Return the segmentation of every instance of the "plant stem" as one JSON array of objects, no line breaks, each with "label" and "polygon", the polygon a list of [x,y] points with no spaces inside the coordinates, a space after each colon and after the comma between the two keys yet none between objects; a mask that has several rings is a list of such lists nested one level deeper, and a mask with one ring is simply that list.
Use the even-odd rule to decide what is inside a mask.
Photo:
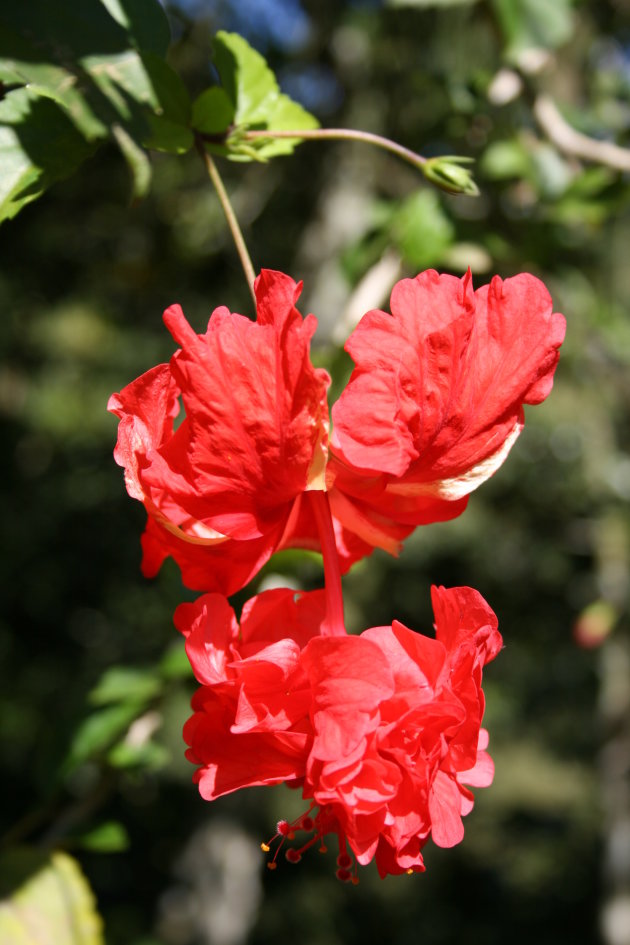
[{"label": "plant stem", "polygon": [[300,138],[304,140],[353,140],[371,144],[395,154],[415,167],[420,168],[428,161],[423,156],[389,139],[379,135],[361,130],[338,128],[322,128],[320,129],[296,130],[250,130],[242,133],[242,139],[247,140],[253,140],[257,138]]},{"label": "plant stem", "polygon": [[323,635],[346,635],[343,606],[343,598],[340,569],[328,496],[326,492],[318,490],[312,490],[307,493],[311,503],[316,522],[320,540],[324,566],[326,601],[326,618],[323,628]]},{"label": "plant stem", "polygon": [[254,291],[255,271],[250,257],[237,219],[228,195],[213,159],[204,148],[202,140],[198,138],[196,142],[196,146],[216,191],[223,210],[235,244],[254,304],[256,306],[256,299]]}]

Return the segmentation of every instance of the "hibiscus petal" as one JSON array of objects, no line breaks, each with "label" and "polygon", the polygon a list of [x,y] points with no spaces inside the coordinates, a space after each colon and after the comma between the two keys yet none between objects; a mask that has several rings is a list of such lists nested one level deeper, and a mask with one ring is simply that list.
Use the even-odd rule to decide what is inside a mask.
[{"label": "hibiscus petal", "polygon": [[472,643],[478,651],[483,666],[496,656],[502,645],[502,638],[498,631],[498,621],[496,615],[478,591],[468,587],[445,588],[432,586],[431,591],[437,638],[452,654],[461,643]]},{"label": "hibiscus petal", "polygon": [[[317,323],[312,315],[303,319],[295,306],[301,287],[284,274],[264,270],[256,283],[258,318],[255,322],[222,308],[215,309],[204,335],[195,334],[177,304],[165,312],[165,322],[181,348],[166,366],[161,364],[110,398],[109,409],[120,417],[116,460],[124,467],[129,494],[143,501],[151,520],[143,541],[145,575],[155,574],[168,555],[179,561],[185,583],[194,589],[233,592],[243,586],[278,547],[297,499],[306,491],[324,489],[328,438],[327,373],[312,366],[308,348]],[[182,397],[186,415],[176,430],[172,427]]]},{"label": "hibiscus petal", "polygon": [[224,597],[217,594],[206,594],[193,603],[186,603],[179,605],[174,614],[175,627],[186,637],[186,653],[193,669],[196,678],[202,685],[213,685],[224,682],[232,675],[229,671],[228,665],[232,658],[231,646],[238,640],[238,625],[234,612]]},{"label": "hibiscus petal", "polygon": [[[172,482],[173,492],[190,515],[203,520],[222,533],[241,540],[256,538],[273,526],[296,495],[309,488],[321,488],[327,449],[328,410],[325,393],[330,380],[325,371],[314,369],[309,358],[309,343],[316,325],[314,317],[303,319],[293,304],[301,288],[285,274],[266,272],[255,284],[260,317],[256,323],[220,307],[212,315],[205,335],[194,334],[178,305],[165,311],[165,323],[181,347],[171,361],[171,370],[182,391],[187,418],[186,435],[171,439],[160,452],[170,470],[181,472],[184,480]],[[164,467],[158,464],[144,473],[148,482],[159,482],[164,476]]]},{"label": "hibiscus petal", "polygon": [[262,641],[269,643],[289,637],[302,649],[312,637],[320,634],[326,611],[326,599],[325,590],[306,592],[283,588],[276,588],[257,595],[245,603],[241,616],[241,637],[244,649],[251,644]]},{"label": "hibiscus petal", "polygon": [[203,760],[203,764],[196,774],[199,790],[204,799],[211,800],[244,787],[277,783],[298,778],[304,774],[304,749],[308,738],[304,734],[291,732],[240,734],[232,734],[225,723],[223,707],[211,701],[206,704],[204,712],[198,712],[184,725],[184,739],[191,747],[192,756],[195,761]]},{"label": "hibiscus petal", "polygon": [[120,418],[117,443],[114,453],[115,461],[125,469],[125,483],[130,496],[142,501],[147,496],[140,480],[140,471],[146,464],[146,455],[157,448],[173,433],[173,421],[179,412],[179,390],[167,364],[161,364],[147,372],[108,399],[107,410]]},{"label": "hibiscus petal", "polygon": [[142,563],[142,573],[147,577],[155,577],[166,558],[170,556],[176,560],[180,568],[183,582],[189,589],[201,591],[211,590],[230,595],[244,587],[269,559],[282,531],[280,527],[261,538],[248,541],[239,541],[231,539],[207,540],[191,537],[182,531],[166,527],[150,514],[141,541],[143,554]]},{"label": "hibiscus petal", "polygon": [[565,328],[564,317],[552,312],[550,296],[541,281],[526,273],[504,281],[497,277],[473,294],[469,272],[462,280],[430,271],[397,283],[391,295],[391,314],[370,311],[361,321],[345,346],[357,364],[349,383],[333,409],[334,434],[332,442],[334,453],[360,476],[381,472],[389,476],[386,489],[399,496],[459,500],[480,484],[500,466],[523,425],[522,403],[538,403],[549,393]]},{"label": "hibiscus petal", "polygon": [[310,641],[302,655],[302,664],[312,686],[312,709],[315,731],[314,755],[321,760],[345,759],[378,723],[375,713],[379,704],[393,694],[394,686],[389,668],[384,664],[382,652],[372,641],[356,637],[318,637]]},{"label": "hibiscus petal", "polygon": [[435,844],[440,847],[449,848],[461,842],[465,833],[460,813],[460,804],[461,794],[456,781],[440,770],[436,775],[429,794],[429,810],[432,824],[431,835]]},{"label": "hibiscus petal", "polygon": [[488,787],[493,782],[495,769],[493,760],[487,752],[483,751],[478,753],[476,765],[474,767],[465,771],[460,771],[457,776],[459,783],[474,787]]}]

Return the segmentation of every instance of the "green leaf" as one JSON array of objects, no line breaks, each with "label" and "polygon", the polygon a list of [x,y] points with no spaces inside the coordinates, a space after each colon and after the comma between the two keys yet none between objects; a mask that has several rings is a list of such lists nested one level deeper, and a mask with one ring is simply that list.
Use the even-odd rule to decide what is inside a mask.
[{"label": "green leaf", "polygon": [[0,71],[3,81],[15,84],[28,85],[31,94],[35,94],[51,99],[64,108],[72,121],[89,142],[107,135],[107,126],[98,116],[84,94],[84,81],[78,74],[47,60],[41,48],[33,45],[18,33],[0,23]]},{"label": "green leaf", "polygon": [[[243,138],[243,133],[249,129],[264,130],[307,130],[318,127],[318,121],[300,105],[280,91],[274,74],[262,56],[257,52],[239,35],[220,31],[215,38],[215,63],[227,98],[233,109],[232,120],[221,130],[230,132],[223,145],[207,144],[208,149],[237,161],[266,160],[275,156],[292,153],[301,138],[280,139],[264,138],[248,141]],[[216,103],[226,119],[230,114],[225,98],[216,97]],[[202,114],[214,130],[218,121],[213,123],[206,108]],[[234,124],[233,131],[228,130],[230,124]]]},{"label": "green leaf", "polygon": [[482,157],[480,163],[480,170],[483,175],[491,179],[500,180],[507,180],[511,178],[526,178],[531,174],[532,168],[531,157],[521,141],[517,137],[510,140],[496,141],[489,145]]},{"label": "green leaf", "polygon": [[104,945],[101,919],[96,910],[95,898],[76,861],[65,853],[57,852],[49,854],[25,848],[9,850],[0,857],[0,941],[9,945]]},{"label": "green leaf", "polygon": [[87,717],[81,724],[75,734],[71,744],[70,750],[63,766],[64,774],[67,774],[83,763],[102,754],[106,750],[127,731],[130,725],[142,711],[143,706],[133,702],[126,702],[109,706]]},{"label": "green leaf", "polygon": [[444,254],[453,242],[455,234],[453,225],[443,210],[439,197],[433,190],[422,190],[415,193],[405,200],[394,216],[390,225],[391,237],[408,265],[415,269],[422,270],[439,264]]},{"label": "green leaf", "polygon": [[162,117],[150,114],[147,117],[149,132],[143,141],[143,146],[150,150],[179,154],[186,153],[194,145],[194,135],[190,129]]},{"label": "green leaf", "polygon": [[116,666],[110,668],[104,673],[96,687],[90,693],[90,702],[97,706],[123,702],[132,702],[136,704],[145,704],[160,693],[162,683],[153,670],[145,669],[137,669],[121,666]]},{"label": "green leaf", "polygon": [[99,825],[89,832],[82,834],[78,841],[79,845],[84,849],[100,853],[108,853],[121,852],[129,848],[130,842],[128,834],[123,824],[117,821],[108,821]]},{"label": "green leaf", "polygon": [[63,112],[51,101],[40,97],[29,89],[21,88],[7,93],[0,104],[0,221],[13,217],[25,205],[38,197],[53,182],[70,176],[83,161],[93,153],[94,147],[86,142]]},{"label": "green leaf", "polygon": [[170,41],[170,32],[165,14],[158,0],[66,0],[55,5],[47,0],[29,0],[29,3],[3,3],[0,18],[7,27],[22,36],[27,36],[42,52],[42,59],[50,61],[75,60],[94,53],[109,54],[122,51],[130,46],[164,56]]},{"label": "green leaf", "polygon": [[203,133],[212,134],[222,134],[228,130],[235,117],[235,105],[224,88],[216,86],[205,90],[200,94],[193,104],[192,111],[192,124],[195,129]]},{"label": "green leaf", "polygon": [[188,658],[182,641],[177,641],[168,648],[159,664],[160,673],[166,680],[175,679],[193,679],[192,667]]},{"label": "green leaf", "polygon": [[140,744],[130,744],[126,742],[122,742],[114,746],[107,755],[107,760],[114,768],[141,768],[155,771],[165,766],[170,760],[170,753],[166,747],[155,742],[149,741]]},{"label": "green leaf", "polygon": [[115,124],[112,128],[112,133],[127,163],[132,175],[132,192],[131,196],[132,202],[140,200],[149,192],[152,174],[150,162],[144,150],[137,145],[133,139],[121,125]]},{"label": "green leaf", "polygon": [[138,49],[152,52],[160,56],[165,56],[171,41],[169,24],[164,10],[158,0],[101,0],[113,19],[124,28],[131,43]]},{"label": "green leaf", "polygon": [[[170,39],[166,16],[157,0],[72,0],[53,6],[46,0],[32,0],[27,4],[6,4],[0,15],[0,81],[27,86],[30,109],[22,108],[22,118],[16,118],[15,107],[5,107],[0,115],[0,220],[15,215],[24,205],[39,196],[52,181],[70,175],[92,149],[85,146],[114,136],[132,171],[134,198],[144,196],[150,183],[150,165],[140,146],[182,153],[195,143],[189,124],[191,105],[184,83],[162,58]],[[61,118],[45,107],[34,109],[32,102],[35,97],[54,102],[64,112]],[[80,134],[71,135],[66,119]]]},{"label": "green leaf", "polygon": [[150,53],[139,54],[133,50],[128,49],[117,55],[93,55],[84,58],[81,64],[119,113],[125,117],[125,96],[139,104],[149,106],[156,114],[185,125],[189,122],[191,107],[187,91],[180,77],[162,60]]},{"label": "green leaf", "polygon": [[567,42],[573,32],[573,17],[571,0],[499,0],[492,0],[495,11],[505,39],[507,56],[512,59],[518,59],[523,52],[533,49],[554,49]]}]

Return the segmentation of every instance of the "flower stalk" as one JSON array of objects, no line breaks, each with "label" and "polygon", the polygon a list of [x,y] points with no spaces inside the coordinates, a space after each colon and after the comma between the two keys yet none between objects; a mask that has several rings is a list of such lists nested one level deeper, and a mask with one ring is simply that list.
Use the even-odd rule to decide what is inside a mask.
[{"label": "flower stalk", "polygon": [[254,290],[255,272],[254,267],[235,213],[219,172],[214,161],[203,145],[203,141],[198,137],[195,144],[215,189],[225,215],[243,270],[255,306],[256,300]]},{"label": "flower stalk", "polygon": [[243,141],[252,141],[263,139],[342,140],[357,141],[369,144],[394,154],[423,173],[424,177],[436,186],[448,193],[458,195],[477,196],[479,191],[469,170],[464,166],[472,162],[472,158],[457,156],[440,156],[428,158],[385,137],[374,133],[354,129],[338,128],[320,128],[297,130],[238,130],[238,138]]},{"label": "flower stalk", "polygon": [[247,130],[238,133],[242,140],[255,140],[259,138],[316,140],[337,140],[358,141],[370,144],[395,154],[410,164],[421,169],[427,160],[425,157],[383,136],[370,132],[355,129],[337,128],[318,128],[316,129],[292,130],[277,130],[273,129],[255,130]]}]

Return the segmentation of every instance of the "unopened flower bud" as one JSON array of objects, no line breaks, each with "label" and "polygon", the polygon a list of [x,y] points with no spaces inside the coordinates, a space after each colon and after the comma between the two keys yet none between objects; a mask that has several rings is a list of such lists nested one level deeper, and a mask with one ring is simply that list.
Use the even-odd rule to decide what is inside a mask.
[{"label": "unopened flower bud", "polygon": [[461,156],[440,156],[427,159],[422,168],[423,173],[426,178],[441,189],[452,194],[462,194],[472,196],[476,196],[480,193],[469,169],[462,165],[473,163],[473,159]]}]

